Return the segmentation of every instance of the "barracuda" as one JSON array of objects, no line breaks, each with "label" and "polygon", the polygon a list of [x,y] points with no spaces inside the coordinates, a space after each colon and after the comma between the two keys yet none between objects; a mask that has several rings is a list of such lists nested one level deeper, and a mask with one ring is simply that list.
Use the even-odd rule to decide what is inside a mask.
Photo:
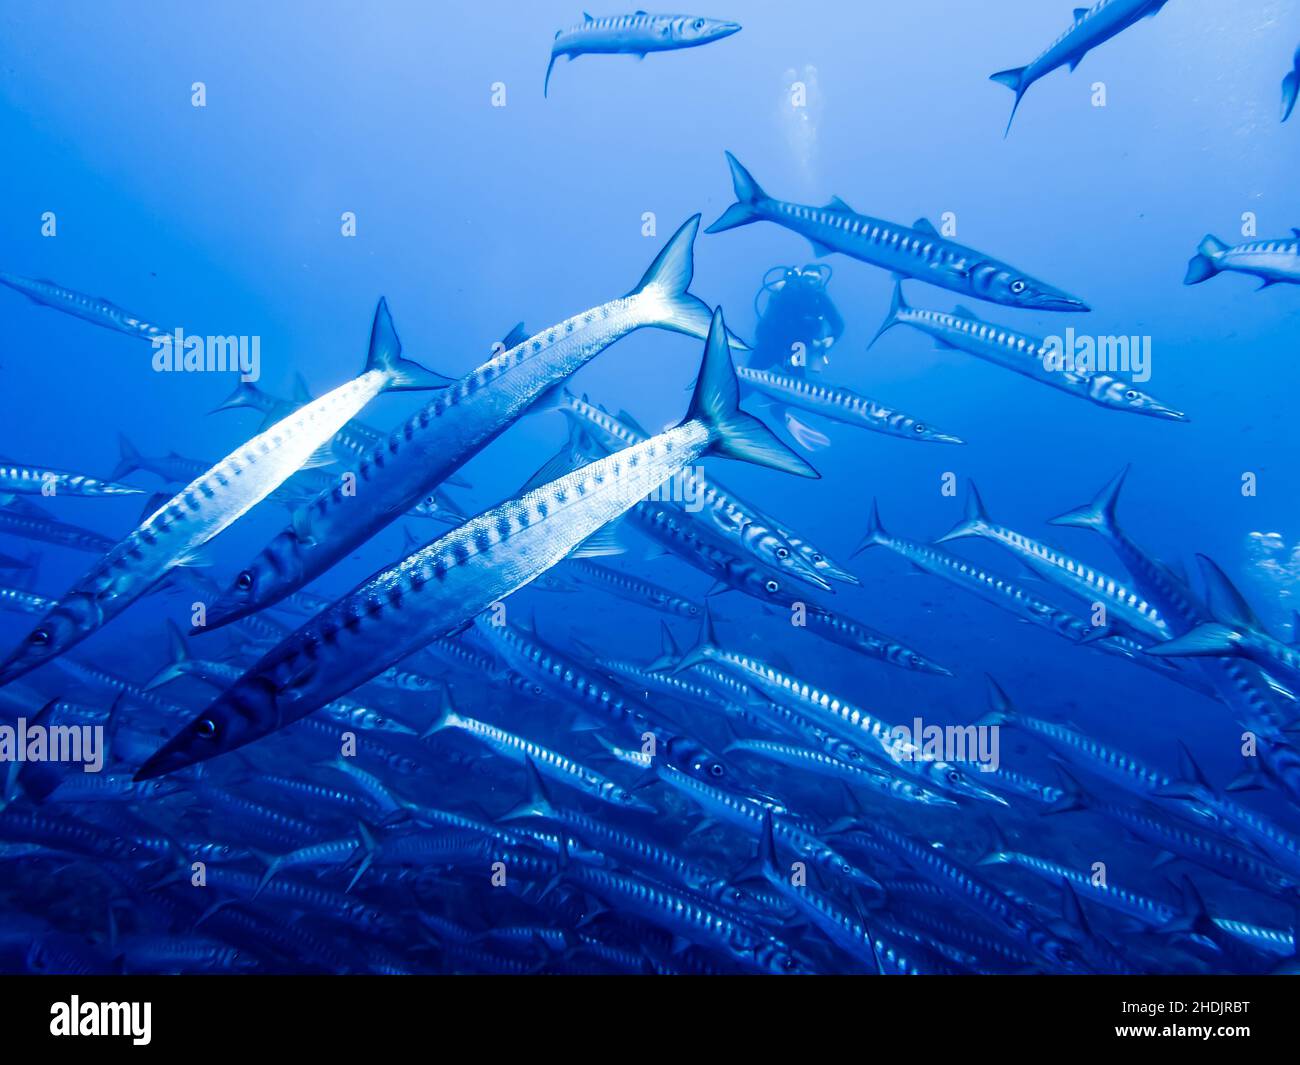
[{"label": "barracuda", "polygon": [[700,218],[694,215],[675,233],[631,293],[580,313],[503,351],[444,390],[368,455],[355,472],[359,491],[352,497],[338,483],[303,507],[290,527],[279,533],[208,610],[208,630],[277,602],[311,581],[418,503],[429,491],[500,435],[536,401],[623,336],[645,326],[705,338],[711,317],[707,306],[688,291],[693,275],[693,244]]},{"label": "barracuda", "polygon": [[100,497],[141,494],[143,489],[109,480],[101,480],[82,474],[48,468],[0,462],[0,501],[15,494],[50,496],[63,495],[89,497]]},{"label": "barracuda", "polygon": [[796,709],[841,738],[872,754],[888,767],[915,777],[922,784],[965,798],[974,798],[1005,805],[1004,800],[978,785],[957,767],[943,761],[921,757],[919,748],[909,743],[900,743],[890,726],[857,707],[792,676],[757,658],[725,649],[719,645],[710,615],[706,613],[698,641],[673,667],[673,672],[682,672],[703,661],[709,661],[728,669],[776,701],[793,703]]},{"label": "barracuda", "polygon": [[1091,7],[1074,9],[1074,22],[1055,41],[1027,66],[1005,70],[991,75],[989,79],[1014,90],[1016,97],[1006,129],[1008,133],[1021,100],[1030,85],[1057,68],[1067,65],[1072,73],[1088,52],[1145,18],[1155,16],[1168,0],[1101,0]]},{"label": "barracuda", "polygon": [[0,506],[0,532],[88,553],[103,555],[114,547],[114,541],[90,530],[17,509],[13,506]]},{"label": "barracuda", "polygon": [[699,46],[730,36],[742,28],[736,23],[695,16],[665,14],[657,15],[638,10],[637,13],[595,18],[585,14],[583,22],[556,33],[544,83],[544,97],[549,93],[549,81],[556,60],[562,56],[569,61],[584,54],[626,54],[643,58],[647,53],[677,50]]},{"label": "barracuda", "polygon": [[488,511],[371,578],[266,654],[251,670],[140,769],[142,777],[156,776],[243,746],[311,713],[441,636],[459,631],[488,607],[532,581],[670,477],[710,452],[810,477],[817,474],[758,421],[740,410],[722,314],[715,312],[696,389],[686,418],[680,425],[638,445],[581,468]]},{"label": "barracuda", "polygon": [[172,332],[150,324],[105,299],[90,296],[63,287],[49,280],[24,278],[16,275],[0,272],[0,283],[21,293],[40,305],[46,306],[107,329],[153,342],[157,338],[170,337]]},{"label": "barracuda", "polygon": [[[1128,470],[1126,466],[1090,503],[1051,520],[1051,524],[1094,530],[1104,539],[1134,579],[1137,589],[1159,612],[1175,636],[1181,636],[1210,618],[1185,583],[1159,561],[1146,554],[1118,523],[1117,504]],[[1300,797],[1300,752],[1295,751],[1287,734],[1288,718],[1265,677],[1254,664],[1233,658],[1197,659],[1202,673],[1241,726],[1257,734],[1259,761],[1266,775],[1294,797]],[[1148,661],[1161,659],[1143,655]]]},{"label": "barracuda", "polygon": [[[893,536],[883,529],[874,499],[868,530],[854,555],[874,546],[884,546],[907,560],[920,569],[965,589],[993,604],[1078,645],[1086,645],[1125,658],[1149,670],[1154,659],[1142,653],[1141,645],[1120,635],[1108,634],[1106,628],[1091,626],[1080,618],[1034,595],[1030,591],[1008,579],[934,546]],[[1186,671],[1157,669],[1153,671],[1198,691],[1205,691]]]},{"label": "barracuda", "polygon": [[112,620],[175,568],[197,562],[202,547],[284,483],[337,428],[381,392],[441,387],[443,380],[403,357],[385,300],[380,300],[375,316],[366,368],[359,376],[283,419],[227,456],[153,512],[64,595],[0,669],[0,684],[6,683],[58,657]]},{"label": "barracuda", "polygon": [[952,313],[915,308],[904,302],[900,283],[896,281],[889,313],[868,347],[896,325],[907,325],[932,337],[939,348],[959,350],[1043,384],[1106,408],[1175,421],[1189,421],[1184,413],[1167,406],[1123,378],[1102,370],[1089,370],[1068,366],[1053,367],[1050,362],[1054,349],[1045,340],[982,320],[968,310],[959,307]]},{"label": "barracuda", "polygon": [[596,588],[633,603],[666,613],[687,618],[698,618],[704,609],[700,604],[653,583],[631,574],[586,560],[575,559],[562,564],[562,576],[580,585]]},{"label": "barracuda", "polygon": [[787,376],[772,371],[738,368],[737,374],[742,383],[779,404],[793,405],[835,421],[864,428],[882,434],[916,441],[961,444],[965,441],[924,423],[903,412],[886,407],[849,389],[824,385],[812,380]]},{"label": "barracuda", "polygon": [[[1176,907],[1156,899],[1131,892],[1107,882],[1099,883],[1093,875],[1037,856],[999,848],[985,855],[980,861],[981,865],[1014,865],[1041,877],[1050,883],[1067,882],[1075,892],[1107,908],[1134,918],[1153,928],[1163,928],[1179,915]],[[1274,954],[1286,956],[1294,952],[1295,940],[1292,932],[1255,925],[1233,919],[1215,917],[1214,924],[1247,944]]]},{"label": "barracuda", "polygon": [[1087,304],[1002,262],[940,236],[931,223],[922,218],[911,228],[857,213],[838,197],[820,208],[770,198],[730,152],[726,153],[737,200],[705,231],[713,234],[762,220],[774,222],[809,239],[817,256],[839,252],[900,276],[911,277],[974,298],[1019,308],[1054,311],[1088,311]]},{"label": "barracuda", "polygon": [[531,638],[514,627],[481,617],[476,624],[476,630],[513,669],[538,684],[553,696],[586,712],[614,722],[643,739],[647,731],[655,736],[655,753],[686,771],[718,780],[727,776],[725,763],[700,743],[682,734],[679,727],[671,725],[650,705],[627,696],[611,688],[576,662],[539,638],[535,630]]},{"label": "barracuda", "polygon": [[869,767],[842,760],[822,750],[814,750],[771,741],[757,740],[738,740],[726,747],[726,753],[740,752],[751,753],[786,767],[803,770],[817,776],[842,782],[848,785],[883,794],[890,798],[906,802],[948,807],[955,807],[959,804],[953,799],[877,767]]},{"label": "barracuda", "polygon": [[[756,508],[733,496],[698,471],[687,469],[682,472],[683,494],[702,503],[702,512],[695,513],[679,507],[680,520],[723,543],[738,554],[750,556],[778,572],[825,590],[831,587],[803,558],[783,535],[776,533],[765,521],[759,520]],[[624,413],[617,417],[565,390],[559,399],[560,409],[569,419],[572,431],[568,448],[584,450],[580,430],[590,431],[605,449],[632,446],[648,438],[648,434]]]},{"label": "barracuda", "polygon": [[1065,971],[1077,973],[1088,971],[1075,947],[1064,940],[1038,921],[1032,913],[936,849],[899,832],[877,823],[870,826],[872,832],[931,882],[946,889],[954,899],[985,918],[1034,955]]},{"label": "barracuda", "polygon": [[935,542],[942,543],[966,537],[977,536],[1002,546],[1040,576],[1090,604],[1102,603],[1108,613],[1142,636],[1167,639],[1171,634],[1159,612],[1139,594],[1118,580],[1057,549],[993,521],[987,513],[974,482],[969,480],[964,520]]},{"label": "barracuda", "polygon": [[1290,239],[1260,240],[1229,246],[1212,235],[1206,235],[1188,265],[1184,284],[1193,285],[1201,283],[1222,272],[1240,273],[1259,278],[1261,282],[1258,291],[1279,283],[1300,284],[1300,227]]}]

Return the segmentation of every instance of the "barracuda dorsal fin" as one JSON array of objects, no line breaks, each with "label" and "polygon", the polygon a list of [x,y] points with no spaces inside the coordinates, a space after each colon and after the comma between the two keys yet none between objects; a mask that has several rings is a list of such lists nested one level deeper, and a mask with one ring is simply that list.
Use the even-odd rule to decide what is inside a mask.
[{"label": "barracuda dorsal fin", "polygon": [[612,556],[626,553],[628,548],[621,536],[621,523],[617,520],[604,526],[576,546],[567,557],[575,559]]},{"label": "barracuda dorsal fin", "polygon": [[940,235],[932,223],[925,216],[917,219],[913,226],[915,230],[924,234],[937,237]]},{"label": "barracuda dorsal fin", "polygon": [[851,206],[838,196],[832,196],[831,201],[822,209],[839,213],[854,214],[856,213]]},{"label": "barracuda dorsal fin", "polygon": [[1207,589],[1207,602],[1211,612],[1217,619],[1231,626],[1262,631],[1263,624],[1238,589],[1220,567],[1206,555],[1196,554]]},{"label": "barracuda dorsal fin", "polygon": [[529,339],[530,335],[526,329],[524,322],[520,321],[506,335],[502,341],[505,350],[509,350]]},{"label": "barracuda dorsal fin", "polygon": [[1085,7],[1081,7],[1073,9],[1073,18],[1075,22],[1082,20],[1088,13],[1090,9]]}]

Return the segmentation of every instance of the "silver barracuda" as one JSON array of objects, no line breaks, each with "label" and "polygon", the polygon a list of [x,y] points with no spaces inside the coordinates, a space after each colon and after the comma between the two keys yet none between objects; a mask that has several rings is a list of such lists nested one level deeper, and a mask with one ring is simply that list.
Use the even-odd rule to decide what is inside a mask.
[{"label": "silver barracuda", "polygon": [[441,636],[461,630],[484,609],[532,581],[670,477],[710,452],[810,477],[817,474],[757,420],[741,411],[721,314],[715,312],[696,389],[686,419],[676,427],[497,506],[371,578],[284,640],[140,769],[143,778],[159,775],[245,745],[311,713]]},{"label": "silver barracuda", "polygon": [[556,32],[544,83],[544,97],[549,93],[549,80],[556,60],[562,56],[569,61],[583,54],[626,54],[642,58],[649,53],[675,50],[699,46],[730,36],[742,28],[737,23],[690,15],[650,14],[643,10],[636,13],[594,18],[586,14],[582,23]]},{"label": "silver barracuda", "polygon": [[988,514],[974,482],[968,480],[965,516],[959,524],[935,542],[940,544],[967,537],[980,537],[1003,547],[1039,576],[1090,604],[1101,603],[1112,618],[1122,622],[1143,638],[1168,639],[1171,633],[1156,609],[1139,594],[1120,581],[1057,549],[993,521]]},{"label": "silver barracuda", "polygon": [[991,75],[989,79],[1014,90],[1016,97],[1006,129],[1008,133],[1021,100],[1030,85],[1061,66],[1068,66],[1072,73],[1087,53],[1143,19],[1156,15],[1168,0],[1101,0],[1091,7],[1074,9],[1074,21],[1055,41],[1027,66],[1004,70]]},{"label": "silver barracuda", "polygon": [[38,508],[21,508],[15,503],[11,505],[0,505],[0,533],[38,541],[89,553],[103,554],[112,549],[114,541],[99,534],[78,526],[60,522],[48,517]]},{"label": "silver barracuda", "polygon": [[838,422],[905,439],[927,442],[962,444],[962,440],[900,411],[886,407],[869,398],[846,388],[824,385],[812,379],[791,377],[768,370],[738,368],[737,374],[742,383],[782,407],[786,405],[795,406]]},{"label": "silver barracuda", "polygon": [[1109,372],[1053,363],[1055,349],[1042,339],[982,320],[961,306],[949,313],[912,307],[904,301],[900,284],[896,282],[889,313],[871,343],[895,325],[908,325],[932,337],[939,348],[959,350],[1043,384],[1109,409],[1129,412],[1168,420],[1188,421],[1185,414],[1163,404],[1122,377]]},{"label": "silver barracuda", "polygon": [[711,616],[706,612],[698,642],[673,665],[673,672],[681,673],[702,662],[711,662],[728,670],[778,703],[787,703],[827,731],[872,755],[890,770],[906,773],[925,786],[964,798],[973,798],[1005,805],[1004,800],[975,782],[971,775],[944,761],[924,756],[918,744],[900,740],[891,726],[858,707],[816,687],[758,658],[723,648],[714,633]]},{"label": "silver barracuda", "polygon": [[403,357],[385,301],[381,300],[376,311],[366,369],[357,377],[297,411],[241,446],[158,508],[75,584],[0,668],[0,684],[8,682],[64,653],[106,624],[178,566],[195,563],[200,548],[284,483],[337,428],[382,391],[439,387],[445,381]]},{"label": "silver barracuda", "polygon": [[[775,532],[765,520],[759,520],[756,508],[722,489],[699,470],[682,471],[680,484],[683,496],[698,500],[702,506],[698,512],[676,507],[682,521],[701,530],[701,534],[743,555],[749,556],[779,572],[826,590],[832,587],[803,557],[784,536]],[[634,445],[648,438],[649,434],[624,413],[617,417],[566,391],[557,401],[570,423],[571,433],[567,448],[584,454],[590,451],[582,436],[583,431],[591,434],[602,451]]]},{"label": "silver barracuda", "polygon": [[1234,272],[1258,277],[1261,282],[1257,291],[1278,283],[1300,284],[1300,228],[1295,228],[1290,239],[1257,240],[1229,246],[1212,235],[1206,235],[1201,242],[1196,253],[1189,262],[1184,282],[1187,286],[1199,284],[1222,272]]},{"label": "silver barracuda", "polygon": [[171,336],[171,332],[148,323],[104,299],[90,296],[63,287],[50,280],[25,278],[0,271],[0,283],[20,292],[36,303],[114,331],[150,341]]},{"label": "silver barracuda", "polygon": [[[1257,734],[1259,759],[1246,759],[1248,765],[1261,765],[1266,775],[1292,795],[1300,798],[1300,751],[1296,751],[1288,733],[1289,717],[1265,675],[1252,663],[1236,658],[1205,658],[1196,660],[1201,672],[1241,726]],[[1089,529],[1100,535],[1128,570],[1142,596],[1157,609],[1176,638],[1211,619],[1205,606],[1198,601],[1182,579],[1140,547],[1117,521],[1118,498],[1128,471],[1127,466],[1089,503],[1051,520],[1050,524]],[[1149,661],[1162,659],[1142,654]]]},{"label": "silver barracuda", "polygon": [[0,460],[0,501],[11,495],[20,495],[101,497],[140,494],[143,489],[109,480],[102,480],[78,473],[37,466],[14,464]]},{"label": "silver barracuda", "polygon": [[1090,308],[1082,301],[1003,262],[945,238],[925,218],[908,227],[857,213],[838,197],[822,208],[779,200],[769,197],[730,152],[726,153],[738,201],[705,231],[712,234],[762,220],[774,222],[807,238],[819,256],[836,251],[904,277],[911,277],[974,298],[1024,309],[1085,312]]},{"label": "silver barracuda", "polygon": [[390,435],[355,471],[358,491],[351,497],[337,484],[302,507],[290,527],[281,532],[238,576],[216,603],[208,606],[208,630],[274,603],[313,580],[427,496],[430,490],[494,440],[545,394],[619,339],[638,328],[653,327],[705,338],[711,321],[709,308],[687,290],[693,277],[693,243],[700,218],[694,215],[673,235],[632,292],[572,317],[512,346],[464,376]]}]

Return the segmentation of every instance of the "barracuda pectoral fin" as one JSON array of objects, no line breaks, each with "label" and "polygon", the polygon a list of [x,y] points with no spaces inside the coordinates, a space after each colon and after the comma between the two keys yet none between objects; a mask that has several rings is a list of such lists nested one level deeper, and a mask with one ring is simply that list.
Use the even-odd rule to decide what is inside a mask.
[{"label": "barracuda pectoral fin", "polygon": [[304,470],[317,469],[336,464],[339,459],[333,449],[332,440],[323,444],[308,456],[300,468]]},{"label": "barracuda pectoral fin", "polygon": [[294,536],[298,543],[304,546],[314,546],[318,543],[312,532],[310,506],[300,506],[293,511],[291,519],[291,526]]},{"label": "barracuda pectoral fin", "polygon": [[622,538],[621,521],[616,520],[604,526],[576,546],[566,557],[576,559],[611,556],[625,554],[628,550],[628,546]]},{"label": "barracuda pectoral fin", "polygon": [[820,258],[834,253],[836,249],[814,238],[808,237],[813,252],[816,257]]}]

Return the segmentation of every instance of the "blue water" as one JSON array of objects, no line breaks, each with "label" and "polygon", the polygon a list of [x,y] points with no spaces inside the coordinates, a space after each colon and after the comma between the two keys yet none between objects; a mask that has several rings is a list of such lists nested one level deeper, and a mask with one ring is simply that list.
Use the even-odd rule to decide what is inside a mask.
[{"label": "blue water", "polygon": [[[1128,463],[1120,520],[1150,554],[1196,573],[1196,552],[1216,558],[1276,633],[1287,639],[1300,566],[1261,565],[1258,534],[1278,533],[1283,561],[1300,538],[1300,476],[1289,459],[1300,443],[1289,397],[1300,308],[1295,289],[1230,274],[1184,287],[1185,264],[1207,231],[1236,244],[1252,211],[1261,237],[1285,238],[1300,220],[1295,193],[1297,121],[1279,124],[1279,86],[1300,36],[1300,10],[1283,0],[1179,0],[1029,89],[1004,140],[1012,95],[987,75],[1028,61],[1067,26],[1069,6],[1009,0],[996,4],[730,3],[702,13],[740,21],[740,34],[703,47],[644,58],[592,56],[557,64],[546,100],[541,92],[550,40],[582,15],[570,4],[229,3],[210,10],[65,1],[0,4],[0,141],[4,146],[0,268],[108,299],[170,330],[260,337],[263,390],[287,397],[298,374],[316,396],[361,372],[375,300],[386,296],[408,356],[452,378],[474,369],[517,320],[534,331],[628,291],[677,225],[697,211],[708,225],[733,201],[723,149],[732,150],[772,196],[814,205],[838,194],[857,210],[904,224],[954,214],[958,239],[1088,300],[1090,315],[1036,313],[979,303],[912,281],[905,288],[913,306],[947,310],[963,302],[988,319],[1039,336],[1064,330],[1152,337],[1151,393],[1190,416],[1186,425],[1104,410],[898,328],[865,350],[890,304],[888,273],[837,254],[828,290],[848,324],[823,377],[962,436],[964,447],[922,445],[808,417],[833,443],[811,455],[819,482],[710,459],[726,483],[845,561],[862,535],[873,497],[890,532],[924,542],[956,524],[971,479],[996,519],[1116,573],[1122,568],[1093,533],[1048,528],[1047,519],[1083,503]],[[1226,708],[1113,656],[1073,646],[875,548],[850,563],[862,587],[837,586],[834,605],[952,669],[951,679],[894,669],[793,629],[737,592],[717,599],[720,636],[892,721],[972,721],[985,711],[985,673],[1029,713],[1066,722],[1172,772],[1182,740],[1218,786],[1240,771],[1239,729]],[[254,412],[209,413],[234,387],[232,375],[153,373],[148,346],[1,291],[0,455],[107,477],[123,433],[146,455],[176,453],[214,463],[258,430]],[[597,357],[570,386],[655,431],[682,418],[702,344],[682,335],[642,329]],[[764,222],[697,240],[693,288],[743,337],[754,333],[753,298],[768,267],[813,262],[807,240]],[[55,861],[25,868],[0,860],[0,934],[7,947],[65,934],[111,960],[103,919]],[[1090,814],[1045,821],[1023,805],[998,818],[1028,849],[1084,869],[1101,860],[1126,887],[1176,900],[1152,853]],[[515,598],[554,644],[576,638],[638,661],[657,655],[659,615],[595,593],[563,597],[526,589]],[[455,500],[473,514],[509,497],[566,438],[561,417],[527,416],[465,466]],[[168,659],[164,619],[187,625],[193,596],[186,590],[146,598],[72,654],[142,683]],[[430,759],[397,789],[501,808],[523,785],[515,768]],[[464,709],[561,746],[572,737],[565,708],[522,710],[471,677],[450,676]],[[446,527],[410,519],[392,524],[310,588],[333,599],[402,555],[405,529],[428,541]],[[212,578],[224,585],[286,523],[287,511],[268,501],[212,542]],[[1215,914],[1289,926],[1288,908],[1230,878],[1188,866]],[[142,498],[36,500],[53,516],[120,539],[138,522]],[[886,814],[967,860],[982,851],[984,809],[925,819],[894,806]],[[503,917],[461,884],[428,906],[466,925],[546,923],[522,903]],[[615,564],[701,598],[711,581],[675,559],[647,560],[640,544]],[[53,598],[85,572],[91,556],[41,546],[34,590]],[[314,777],[313,757],[276,735],[249,752],[282,774]],[[106,698],[47,667],[22,682],[32,693],[102,706]],[[1041,749],[1004,732],[1003,766],[1054,781]],[[425,400],[380,396],[359,418],[387,432]],[[963,540],[953,550],[1017,581],[1027,575],[994,546]],[[372,701],[416,723],[428,721],[434,698],[381,692]],[[476,968],[433,949],[406,954],[385,942],[402,969]],[[1055,909],[1053,887],[1011,869],[987,874]],[[405,901],[363,879],[354,891],[400,921],[414,921]],[[238,638],[218,633],[191,641],[192,653],[242,662]],[[1293,806],[1272,791],[1243,799],[1299,831]],[[214,691],[187,677],[165,691],[197,712]],[[801,794],[832,817],[839,786],[810,782]],[[34,619],[0,615],[0,647],[17,644]],[[342,950],[363,970],[366,937],[350,928]],[[155,828],[180,815],[144,808],[136,815]],[[751,841],[733,833],[724,844],[741,861]],[[793,81],[807,85],[807,107],[789,106]],[[33,546],[5,536],[0,551],[21,556]],[[679,641],[691,642],[695,625],[673,621]],[[355,212],[356,236],[342,236],[343,213]],[[43,213],[53,212],[58,235],[42,236]],[[1081,613],[1040,581],[1034,591]],[[1185,953],[1168,954],[1169,967],[1196,967]],[[204,83],[207,106],[192,106],[193,83]],[[156,927],[141,906],[135,931]],[[852,967],[832,952],[820,968]],[[270,921],[289,912],[258,902]]]}]

